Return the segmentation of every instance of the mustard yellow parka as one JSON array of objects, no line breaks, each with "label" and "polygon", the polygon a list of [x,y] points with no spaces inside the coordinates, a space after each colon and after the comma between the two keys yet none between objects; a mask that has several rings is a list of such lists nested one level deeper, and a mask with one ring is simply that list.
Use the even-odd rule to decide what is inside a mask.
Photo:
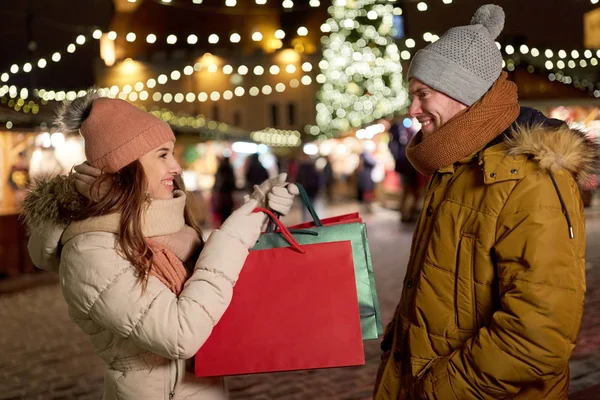
[{"label": "mustard yellow parka", "polygon": [[585,179],[597,168],[597,151],[595,145],[580,132],[546,119],[538,111],[522,108],[521,115],[509,133],[469,158],[437,171],[432,178],[415,232],[401,299],[392,322],[388,325],[382,344],[383,354],[374,391],[374,400],[417,399],[462,400],[471,399],[567,399],[569,375],[568,363],[581,323],[585,289],[585,228],[583,208],[577,181]]}]

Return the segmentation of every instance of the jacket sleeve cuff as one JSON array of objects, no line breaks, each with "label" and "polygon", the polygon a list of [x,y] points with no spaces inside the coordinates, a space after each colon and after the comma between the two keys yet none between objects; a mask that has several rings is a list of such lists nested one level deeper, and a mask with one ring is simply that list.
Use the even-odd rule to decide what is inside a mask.
[{"label": "jacket sleeve cuff", "polygon": [[43,270],[57,272],[60,264],[60,257],[59,252],[60,240],[65,228],[62,226],[47,222],[36,229],[31,231],[28,242],[28,251],[34,265],[38,268]]},{"label": "jacket sleeve cuff", "polygon": [[237,281],[240,272],[248,255],[248,250],[239,239],[233,237],[225,232],[219,230],[215,230],[208,239],[202,251],[196,264],[196,269],[203,269],[221,274],[233,284]]}]

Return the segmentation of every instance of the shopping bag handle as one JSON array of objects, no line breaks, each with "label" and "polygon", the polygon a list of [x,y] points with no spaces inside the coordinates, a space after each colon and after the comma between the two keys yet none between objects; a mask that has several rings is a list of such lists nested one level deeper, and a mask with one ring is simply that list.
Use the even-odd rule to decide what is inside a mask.
[{"label": "shopping bag handle", "polygon": [[294,184],[298,187],[299,193],[304,205],[307,209],[311,215],[316,226],[320,227],[323,226],[323,225],[319,217],[316,212],[312,203],[305,189],[301,184],[296,183]]},{"label": "shopping bag handle", "polygon": [[[323,226],[322,222],[317,214],[311,201],[304,187],[300,183],[295,183],[299,191],[300,197],[304,205],[307,209],[311,215],[315,224],[315,226],[319,227]],[[273,220],[271,220],[267,228],[267,232],[275,232],[275,225]],[[276,217],[280,217],[280,213],[276,213]]]},{"label": "shopping bag handle", "polygon": [[286,240],[291,246],[293,248],[302,254],[305,254],[306,252],[299,244],[290,232],[273,213],[269,210],[261,207],[257,207],[252,211],[256,213],[259,212],[263,212],[269,217],[271,222],[275,223],[279,230]]}]

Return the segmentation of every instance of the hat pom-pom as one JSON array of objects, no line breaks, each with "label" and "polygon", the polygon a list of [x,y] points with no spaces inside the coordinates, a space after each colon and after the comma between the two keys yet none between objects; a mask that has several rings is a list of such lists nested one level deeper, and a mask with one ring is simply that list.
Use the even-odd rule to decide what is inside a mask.
[{"label": "hat pom-pom", "polygon": [[471,21],[471,25],[481,24],[488,30],[492,39],[496,39],[503,30],[505,21],[505,14],[503,10],[500,6],[492,4],[488,4],[480,7],[476,12]]},{"label": "hat pom-pom", "polygon": [[88,90],[84,96],[79,97],[72,101],[65,101],[60,107],[57,113],[56,124],[60,130],[66,133],[78,131],[91,112],[93,101],[101,97],[99,91],[94,88]]}]

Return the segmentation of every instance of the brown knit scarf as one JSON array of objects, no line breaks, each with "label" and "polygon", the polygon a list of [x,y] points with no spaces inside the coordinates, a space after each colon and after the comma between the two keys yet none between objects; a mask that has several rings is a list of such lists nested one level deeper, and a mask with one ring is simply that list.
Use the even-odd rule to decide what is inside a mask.
[{"label": "brown knit scarf", "polygon": [[504,131],[515,121],[520,111],[516,84],[507,80],[507,75],[504,71],[485,96],[470,107],[455,116],[438,130],[424,138],[420,131],[407,146],[407,157],[416,169],[424,175],[431,175],[440,168],[448,166],[478,151]]},{"label": "brown knit scarf", "polygon": [[[197,254],[201,241],[194,229],[186,225],[184,220],[185,194],[181,191],[175,191],[173,200],[154,200],[144,212],[142,227],[142,232],[149,247],[153,254],[153,264],[149,273],[155,276],[173,292],[178,296],[183,289],[184,285],[190,274],[186,268],[183,262],[188,260],[191,256]],[[78,234],[89,232],[110,232],[118,235],[120,223],[120,214],[116,213],[72,223],[67,227],[61,239],[63,244]]]}]

